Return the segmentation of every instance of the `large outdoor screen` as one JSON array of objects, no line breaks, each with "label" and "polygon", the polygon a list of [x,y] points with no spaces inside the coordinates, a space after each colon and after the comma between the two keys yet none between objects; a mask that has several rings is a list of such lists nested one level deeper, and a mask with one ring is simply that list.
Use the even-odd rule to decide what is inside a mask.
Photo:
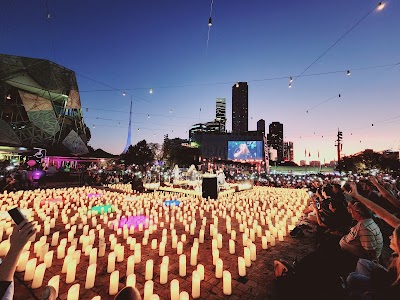
[{"label": "large outdoor screen", "polygon": [[247,160],[251,159],[256,160],[262,160],[263,158],[263,142],[261,141],[228,141],[228,159],[233,160]]}]

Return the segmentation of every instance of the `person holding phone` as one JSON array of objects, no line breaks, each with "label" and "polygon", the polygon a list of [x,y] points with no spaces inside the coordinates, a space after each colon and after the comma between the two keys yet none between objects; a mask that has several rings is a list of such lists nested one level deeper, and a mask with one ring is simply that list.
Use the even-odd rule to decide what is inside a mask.
[{"label": "person holding phone", "polygon": [[10,238],[10,248],[8,252],[4,258],[2,264],[0,264],[0,299],[6,300],[13,299],[14,289],[13,282],[13,278],[18,261],[20,255],[25,245],[31,237],[36,233],[36,229],[33,223],[29,221],[25,219],[13,228],[13,232]]}]

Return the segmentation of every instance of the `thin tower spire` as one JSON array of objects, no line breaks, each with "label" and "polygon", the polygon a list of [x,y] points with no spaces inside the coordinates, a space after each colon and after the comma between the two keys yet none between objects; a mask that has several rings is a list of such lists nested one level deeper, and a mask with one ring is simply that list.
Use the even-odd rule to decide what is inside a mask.
[{"label": "thin tower spire", "polygon": [[129,123],[128,132],[127,141],[124,151],[123,149],[123,153],[125,153],[129,150],[128,149],[131,145],[131,126],[132,110],[132,98],[131,96],[130,107],[130,112]]}]

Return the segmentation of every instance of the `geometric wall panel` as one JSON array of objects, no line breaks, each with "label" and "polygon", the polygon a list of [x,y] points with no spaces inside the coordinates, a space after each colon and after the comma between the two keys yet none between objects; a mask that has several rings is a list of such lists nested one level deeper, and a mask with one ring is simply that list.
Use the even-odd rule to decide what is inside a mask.
[{"label": "geometric wall panel", "polygon": [[13,130],[9,124],[4,121],[0,119],[0,144],[4,145],[15,146],[19,146],[21,145],[21,141],[20,140]]},{"label": "geometric wall panel", "polygon": [[74,130],[71,130],[70,132],[63,141],[62,144],[68,148],[74,155],[80,155],[88,153],[89,151],[85,144],[79,136]]},{"label": "geometric wall panel", "polygon": [[39,128],[48,134],[54,136],[60,129],[59,123],[53,110],[50,111],[46,110],[41,110],[37,111],[27,111],[27,114],[32,124]]}]

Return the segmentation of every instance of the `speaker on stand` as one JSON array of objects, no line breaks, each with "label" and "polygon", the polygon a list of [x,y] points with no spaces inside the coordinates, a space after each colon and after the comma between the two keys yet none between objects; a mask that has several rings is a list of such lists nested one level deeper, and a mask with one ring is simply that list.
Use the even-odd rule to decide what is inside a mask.
[{"label": "speaker on stand", "polygon": [[218,197],[217,181],[217,177],[203,177],[202,184],[202,197],[205,198],[217,199]]}]

